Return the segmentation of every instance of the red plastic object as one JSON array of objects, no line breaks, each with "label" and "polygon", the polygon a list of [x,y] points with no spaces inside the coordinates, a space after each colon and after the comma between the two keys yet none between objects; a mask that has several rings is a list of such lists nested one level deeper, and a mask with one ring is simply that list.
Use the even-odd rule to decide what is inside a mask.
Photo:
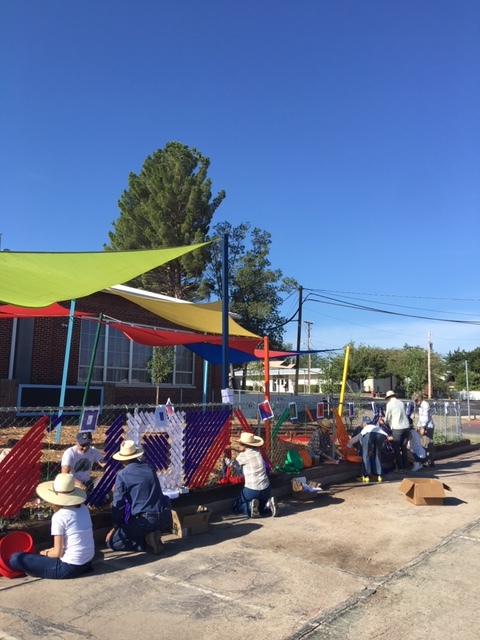
[{"label": "red plastic object", "polygon": [[23,572],[14,571],[8,562],[12,554],[16,552],[23,552],[30,553],[34,552],[34,546],[32,537],[27,532],[19,531],[10,533],[0,539],[0,574],[8,578],[14,578],[23,575]]}]

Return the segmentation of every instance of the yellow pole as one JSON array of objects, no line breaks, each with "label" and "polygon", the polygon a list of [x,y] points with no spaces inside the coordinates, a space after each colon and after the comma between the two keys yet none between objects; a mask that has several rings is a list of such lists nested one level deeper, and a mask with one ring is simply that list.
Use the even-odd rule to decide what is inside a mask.
[{"label": "yellow pole", "polygon": [[348,364],[350,347],[349,345],[345,347],[344,366],[342,380],[338,410],[338,413],[341,419],[342,416],[343,404],[346,382],[347,378]]}]

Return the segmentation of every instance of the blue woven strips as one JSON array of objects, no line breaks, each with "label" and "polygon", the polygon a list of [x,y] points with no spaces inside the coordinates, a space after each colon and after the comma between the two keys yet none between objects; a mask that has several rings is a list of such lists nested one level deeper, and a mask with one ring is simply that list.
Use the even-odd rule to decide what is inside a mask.
[{"label": "blue woven strips", "polygon": [[120,445],[123,438],[124,415],[119,415],[114,421],[106,430],[105,434],[104,457],[105,464],[104,471],[99,481],[87,498],[86,505],[97,506],[102,505],[107,495],[111,490],[114,484],[116,475],[122,466],[121,462],[117,461],[112,458],[113,454],[120,450]]},{"label": "blue woven strips", "polygon": [[143,439],[144,455],[145,460],[158,471],[167,471],[169,464],[169,443],[167,435],[163,433],[157,433],[145,435]]}]

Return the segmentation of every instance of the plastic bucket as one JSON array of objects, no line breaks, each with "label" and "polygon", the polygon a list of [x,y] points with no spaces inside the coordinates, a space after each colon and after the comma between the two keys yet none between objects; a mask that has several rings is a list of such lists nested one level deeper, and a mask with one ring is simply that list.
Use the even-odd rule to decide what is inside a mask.
[{"label": "plastic bucket", "polygon": [[34,546],[32,537],[27,532],[21,531],[16,532],[11,532],[0,539],[0,575],[9,578],[14,578],[23,575],[23,572],[14,571],[10,565],[9,560],[12,554],[16,552],[23,552],[30,553],[34,552]]}]

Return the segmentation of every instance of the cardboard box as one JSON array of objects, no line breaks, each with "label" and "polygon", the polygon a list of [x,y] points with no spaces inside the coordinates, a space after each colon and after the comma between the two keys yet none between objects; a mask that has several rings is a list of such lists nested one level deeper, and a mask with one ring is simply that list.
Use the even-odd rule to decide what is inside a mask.
[{"label": "cardboard box", "polygon": [[445,484],[437,480],[428,478],[406,478],[399,484],[399,491],[405,494],[407,500],[413,504],[418,506],[427,505],[443,505],[445,496],[445,490],[451,491],[451,488]]},{"label": "cardboard box", "polygon": [[176,509],[172,509],[172,533],[180,537],[184,537],[208,532],[209,526],[209,521],[212,512],[205,506],[194,506],[180,507]]},{"label": "cardboard box", "polygon": [[[304,500],[310,500],[315,498],[325,492],[321,488],[321,484],[317,482],[313,481],[307,482],[305,477],[301,477],[292,479],[292,495],[295,499]],[[304,485],[308,485],[312,489],[317,489],[317,491],[310,491],[306,489]]]}]

